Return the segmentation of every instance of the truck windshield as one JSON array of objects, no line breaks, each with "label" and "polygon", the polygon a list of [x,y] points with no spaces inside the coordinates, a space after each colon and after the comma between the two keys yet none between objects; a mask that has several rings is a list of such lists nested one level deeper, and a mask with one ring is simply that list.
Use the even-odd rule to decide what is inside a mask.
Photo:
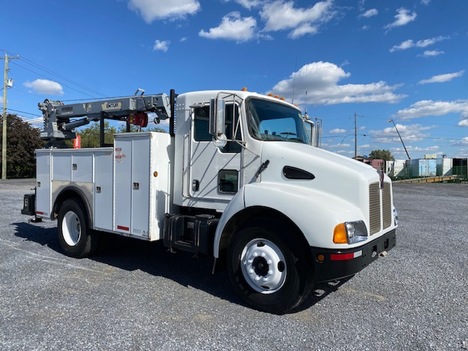
[{"label": "truck windshield", "polygon": [[271,101],[253,98],[250,98],[247,103],[247,116],[249,133],[256,139],[268,141],[286,141],[304,143],[308,144],[308,137],[301,114],[298,110],[289,106]]}]

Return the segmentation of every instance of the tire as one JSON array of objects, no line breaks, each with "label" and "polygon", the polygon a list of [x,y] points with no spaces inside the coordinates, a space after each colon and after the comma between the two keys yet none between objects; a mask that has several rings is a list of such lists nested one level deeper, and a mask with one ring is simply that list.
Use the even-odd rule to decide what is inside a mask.
[{"label": "tire", "polygon": [[[308,253],[300,243],[294,240],[295,236],[288,232],[281,230],[281,226],[273,226],[270,220],[269,224],[260,225],[243,228],[233,235],[228,250],[227,261],[229,277],[237,293],[249,306],[262,311],[277,314],[283,314],[300,305],[307,297],[312,289],[313,283],[313,270]],[[280,232],[288,236],[280,236]]]},{"label": "tire", "polygon": [[87,219],[81,202],[75,199],[70,199],[65,201],[60,208],[58,218],[58,231],[59,241],[62,249],[66,255],[77,258],[82,258],[90,255],[97,249],[97,235],[89,228]]}]

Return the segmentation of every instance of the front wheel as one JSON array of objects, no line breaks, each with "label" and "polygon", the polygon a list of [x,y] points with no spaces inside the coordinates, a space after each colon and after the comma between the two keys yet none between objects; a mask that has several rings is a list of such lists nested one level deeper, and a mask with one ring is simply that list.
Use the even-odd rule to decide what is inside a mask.
[{"label": "front wheel", "polygon": [[232,283],[237,292],[248,305],[263,311],[279,314],[285,313],[297,306],[307,297],[312,288],[313,278],[312,268],[306,252],[290,233],[283,233],[288,237],[280,237],[278,227],[272,228],[261,226],[243,228],[233,235],[228,251],[228,272]]},{"label": "front wheel", "polygon": [[86,215],[80,202],[74,199],[69,199],[64,202],[60,208],[58,218],[58,227],[59,241],[63,251],[66,255],[77,258],[82,258],[88,256],[95,251],[97,244],[97,239],[96,234],[89,229]]}]

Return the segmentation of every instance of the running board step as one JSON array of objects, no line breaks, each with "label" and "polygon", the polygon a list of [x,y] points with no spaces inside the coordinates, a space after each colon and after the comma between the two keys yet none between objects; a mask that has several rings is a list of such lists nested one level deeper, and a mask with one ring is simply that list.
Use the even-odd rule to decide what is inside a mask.
[{"label": "running board step", "polygon": [[164,222],[163,244],[172,251],[177,250],[191,252],[196,255],[200,254],[213,255],[213,243],[215,231],[219,220],[212,215],[198,215],[194,216],[184,215],[172,215],[166,214]]}]

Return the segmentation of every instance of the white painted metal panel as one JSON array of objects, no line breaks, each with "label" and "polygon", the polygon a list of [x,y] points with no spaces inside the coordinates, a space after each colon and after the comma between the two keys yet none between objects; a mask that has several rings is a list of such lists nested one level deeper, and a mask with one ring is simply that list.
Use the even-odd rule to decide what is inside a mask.
[{"label": "white painted metal panel", "polygon": [[110,148],[96,154],[94,160],[94,214],[94,228],[102,230],[113,230],[113,150]]},{"label": "white painted metal panel", "polygon": [[51,210],[51,154],[49,150],[36,150],[36,215],[43,217],[49,217]]},{"label": "white painted metal panel", "polygon": [[172,150],[170,143],[170,136],[167,134],[151,132],[153,133],[129,133],[116,135],[114,150],[114,199],[114,231],[127,235],[147,240],[156,240],[161,239],[161,233],[163,224],[164,214],[170,211],[170,161]]},{"label": "white painted metal panel", "polygon": [[150,209],[149,215],[150,221],[149,240],[157,240],[162,239],[162,235],[164,219],[165,214],[174,212],[170,201],[171,183],[174,179],[171,175],[171,166],[170,161],[173,156],[173,148],[171,144],[171,140],[169,135],[164,133],[152,133],[150,153],[151,164],[150,175],[150,195],[149,193]]},{"label": "white painted metal panel", "polygon": [[65,150],[51,150],[50,154],[53,159],[53,168],[52,166],[53,171],[51,180],[65,181],[69,181],[71,180],[72,158],[70,152],[59,152]]},{"label": "white painted metal panel", "polygon": [[93,151],[84,151],[82,150],[72,155],[72,160],[71,181],[76,182],[86,182],[88,183],[93,181]]},{"label": "white painted metal panel", "polygon": [[130,185],[132,189],[131,212],[131,230],[132,234],[144,238],[148,238],[149,226],[150,188],[150,150],[151,134],[144,133],[138,133],[141,135],[134,135],[132,142],[132,172],[131,183]]},{"label": "white painted metal panel", "polygon": [[130,211],[132,191],[131,187],[132,165],[132,140],[126,135],[116,135],[114,146],[114,231],[120,232],[127,235],[130,235],[131,222]]}]

